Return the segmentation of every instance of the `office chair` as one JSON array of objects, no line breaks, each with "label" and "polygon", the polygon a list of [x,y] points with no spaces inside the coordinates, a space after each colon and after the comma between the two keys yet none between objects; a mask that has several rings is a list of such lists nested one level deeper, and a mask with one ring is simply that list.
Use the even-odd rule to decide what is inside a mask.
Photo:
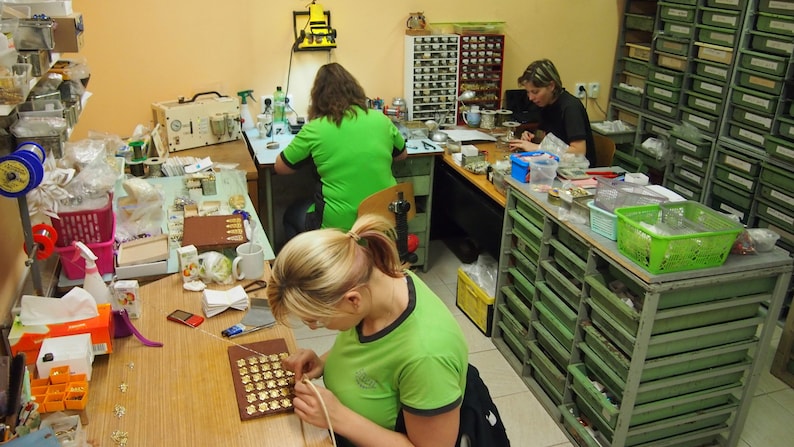
[{"label": "office chair", "polygon": [[596,167],[606,167],[611,166],[616,149],[614,141],[608,137],[597,133],[593,133],[593,137],[595,146],[596,158]]},{"label": "office chair", "polygon": [[367,214],[375,214],[387,218],[395,228],[397,233],[397,247],[401,262],[413,264],[418,260],[417,255],[408,251],[408,233],[407,222],[415,216],[416,212],[415,201],[412,182],[400,183],[370,195],[362,201],[358,208],[358,217]]}]

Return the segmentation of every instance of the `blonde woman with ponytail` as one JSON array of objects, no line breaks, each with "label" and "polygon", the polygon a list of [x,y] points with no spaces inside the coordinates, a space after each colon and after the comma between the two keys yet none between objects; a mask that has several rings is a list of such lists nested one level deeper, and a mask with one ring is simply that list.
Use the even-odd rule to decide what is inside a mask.
[{"label": "blonde woman with ponytail", "polygon": [[[459,326],[444,303],[416,276],[400,263],[390,224],[380,216],[366,215],[357,219],[349,233],[334,229],[322,229],[299,234],[285,245],[274,262],[267,292],[271,309],[279,322],[287,325],[294,316],[312,329],[324,327],[338,332],[333,348],[321,355],[310,350],[300,349],[284,361],[284,367],[295,373],[295,413],[303,420],[315,426],[333,429],[340,445],[369,446],[455,446],[458,436],[460,408],[465,389],[468,360],[468,348]],[[393,431],[399,415],[405,419],[405,433]],[[313,379],[323,377],[325,388],[305,383],[304,378]]]}]

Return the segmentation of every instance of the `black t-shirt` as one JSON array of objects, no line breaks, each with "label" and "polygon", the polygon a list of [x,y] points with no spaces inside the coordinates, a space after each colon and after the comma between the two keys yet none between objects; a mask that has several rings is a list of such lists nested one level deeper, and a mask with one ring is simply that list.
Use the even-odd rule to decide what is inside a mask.
[{"label": "black t-shirt", "polygon": [[593,168],[596,164],[595,145],[587,113],[580,100],[564,90],[555,102],[541,109],[541,120],[538,128],[547,133],[552,133],[567,144],[573,141],[586,140],[586,157]]}]

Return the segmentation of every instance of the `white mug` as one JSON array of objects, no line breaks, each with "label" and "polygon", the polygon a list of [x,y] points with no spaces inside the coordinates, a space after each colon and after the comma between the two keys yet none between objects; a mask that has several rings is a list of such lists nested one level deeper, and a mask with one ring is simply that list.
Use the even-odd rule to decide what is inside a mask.
[{"label": "white mug", "polygon": [[262,246],[253,242],[248,242],[238,246],[236,249],[237,256],[232,263],[232,271],[233,275],[236,280],[249,279],[253,280],[258,279],[264,274],[264,251]]}]

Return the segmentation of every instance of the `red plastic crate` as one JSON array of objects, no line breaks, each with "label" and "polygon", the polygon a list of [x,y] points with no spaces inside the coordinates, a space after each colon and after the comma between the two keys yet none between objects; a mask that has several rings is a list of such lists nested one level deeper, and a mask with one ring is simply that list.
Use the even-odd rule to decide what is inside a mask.
[{"label": "red plastic crate", "polygon": [[[109,239],[103,242],[93,243],[85,243],[97,257],[96,264],[100,274],[114,273],[114,254],[115,232],[115,218],[113,213],[111,213],[111,227]],[[65,276],[69,279],[82,279],[85,275],[85,260],[77,253],[77,249],[72,245],[65,247],[54,247],[54,251],[60,256],[61,266]]]},{"label": "red plastic crate", "polygon": [[112,208],[112,195],[109,194],[107,205],[101,208],[90,210],[86,210],[71,212],[62,212],[58,213],[59,218],[51,218],[52,225],[58,234],[58,238],[56,242],[56,247],[71,247],[72,242],[79,241],[87,244],[100,243],[113,238],[114,234],[114,214]]}]

